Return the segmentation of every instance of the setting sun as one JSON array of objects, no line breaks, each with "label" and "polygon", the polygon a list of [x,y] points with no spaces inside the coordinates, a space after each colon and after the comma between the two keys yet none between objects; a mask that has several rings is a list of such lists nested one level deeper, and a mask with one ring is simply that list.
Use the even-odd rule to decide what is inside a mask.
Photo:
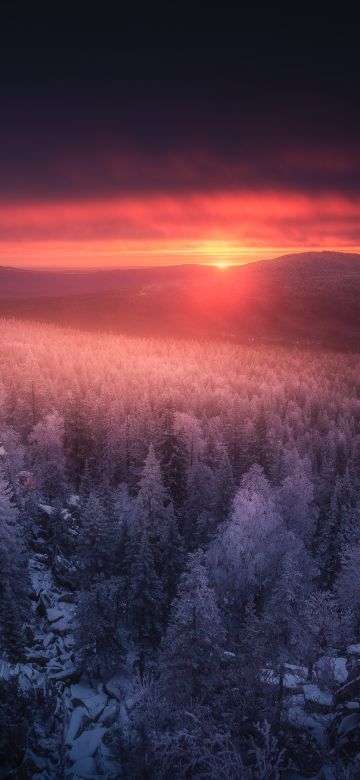
[{"label": "setting sun", "polygon": [[227,262],[222,261],[214,263],[215,267],[221,270],[225,270],[228,269],[231,264]]}]

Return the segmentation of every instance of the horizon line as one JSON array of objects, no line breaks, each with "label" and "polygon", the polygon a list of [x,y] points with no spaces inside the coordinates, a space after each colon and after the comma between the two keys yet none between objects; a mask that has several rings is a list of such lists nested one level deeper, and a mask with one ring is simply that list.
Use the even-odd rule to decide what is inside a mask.
[{"label": "horizon line", "polygon": [[[284,258],[290,255],[297,255],[316,254],[320,255],[329,254],[354,255],[360,255],[360,247],[348,248],[341,247],[328,249],[312,248],[303,249],[295,248],[280,248],[273,254],[269,257],[256,257],[234,261],[231,256],[227,257],[209,259],[205,261],[180,262],[164,264],[164,263],[145,264],[133,265],[135,264],[103,265],[76,265],[72,266],[66,265],[24,265],[0,264],[0,270],[35,271],[81,273],[110,271],[141,270],[160,268],[160,269],[179,268],[188,266],[221,268],[241,267],[258,263]],[[256,250],[260,253],[265,253],[273,250]],[[280,251],[280,255],[275,253]]]}]

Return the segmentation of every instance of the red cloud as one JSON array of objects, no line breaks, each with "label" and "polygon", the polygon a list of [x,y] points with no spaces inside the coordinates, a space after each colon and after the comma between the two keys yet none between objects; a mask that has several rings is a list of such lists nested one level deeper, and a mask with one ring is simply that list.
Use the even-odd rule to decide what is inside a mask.
[{"label": "red cloud", "polygon": [[283,191],[264,191],[244,190],[237,192],[216,191],[210,194],[142,195],[103,200],[10,204],[0,208],[0,249],[4,261],[10,264],[98,265],[162,263],[213,259],[225,255],[235,260],[299,249],[357,249],[360,245],[360,197],[321,194],[314,195]]}]

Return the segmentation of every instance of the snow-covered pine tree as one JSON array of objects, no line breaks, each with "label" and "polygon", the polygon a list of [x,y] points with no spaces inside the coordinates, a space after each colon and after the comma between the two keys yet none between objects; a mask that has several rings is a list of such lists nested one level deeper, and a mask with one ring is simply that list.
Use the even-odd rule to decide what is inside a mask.
[{"label": "snow-covered pine tree", "polygon": [[139,673],[143,674],[149,651],[157,645],[161,637],[164,615],[165,596],[161,581],[157,574],[148,526],[144,524],[138,540],[137,548],[134,553],[131,571],[130,586],[128,596],[128,622],[131,628],[134,640],[137,647]]},{"label": "snow-covered pine tree", "polygon": [[189,548],[192,549],[197,545],[204,543],[208,540],[209,532],[213,530],[214,500],[214,474],[211,468],[200,458],[196,457],[188,471],[187,478],[187,488],[186,499],[184,504],[183,521],[183,527],[184,537]]},{"label": "snow-covered pine tree", "polygon": [[85,402],[80,393],[76,391],[68,403],[64,420],[65,430],[64,444],[66,461],[66,467],[70,482],[74,485],[76,491],[79,491],[80,486],[86,463],[90,465],[93,459],[93,443],[91,439],[91,431],[86,413]]},{"label": "snow-covered pine tree", "polygon": [[354,612],[356,635],[358,637],[360,626],[360,542],[353,545],[347,545],[343,552],[341,562],[341,569],[335,584],[335,590],[343,610],[350,608]]},{"label": "snow-covered pine tree", "polygon": [[115,555],[114,530],[112,518],[107,515],[97,495],[92,491],[88,497],[81,515],[81,527],[77,542],[78,554],[80,565],[83,570],[85,582],[91,580],[92,576],[97,573],[104,572],[109,576],[111,573]]},{"label": "snow-covered pine tree", "polygon": [[52,502],[55,498],[59,499],[63,494],[65,486],[65,466],[64,443],[64,422],[63,417],[56,411],[50,413],[42,420],[36,424],[29,435],[30,449],[30,453],[34,474],[40,489],[44,494],[46,499]]},{"label": "snow-covered pine tree", "polygon": [[14,593],[9,584],[7,582],[0,596],[0,628],[1,630],[0,649],[4,651],[7,657],[11,662],[16,663],[24,660],[24,649],[25,643],[24,624],[23,620],[24,616],[24,611],[15,597]]},{"label": "snow-covered pine tree", "polygon": [[208,699],[219,681],[220,663],[224,633],[214,591],[210,588],[203,552],[199,550],[189,555],[186,570],[181,577],[177,595],[172,606],[169,625],[163,641],[161,664],[161,685],[167,696],[180,704],[195,700],[203,702]]},{"label": "snow-covered pine tree", "polygon": [[[11,491],[5,478],[3,468],[0,466],[0,646],[12,656],[19,654],[23,639],[22,628],[28,609],[28,581],[26,565],[26,551],[24,545],[22,530],[19,520],[19,513],[12,500]],[[12,626],[11,614],[15,618]]]},{"label": "snow-covered pine tree", "polygon": [[159,577],[162,578],[165,562],[168,556],[168,551],[166,547],[166,540],[169,536],[170,526],[174,520],[174,513],[173,506],[163,482],[161,473],[160,464],[152,444],[151,443],[145,462],[140,483],[139,491],[137,496],[135,509],[137,532],[140,541],[145,528],[152,550],[156,571]]},{"label": "snow-covered pine tree", "polygon": [[220,444],[216,449],[216,460],[213,468],[214,474],[214,485],[215,511],[218,521],[221,522],[227,518],[235,491],[233,473],[229,457],[226,449],[224,445]]},{"label": "snow-covered pine tree", "polygon": [[174,412],[171,408],[167,408],[161,418],[159,436],[156,449],[158,453],[165,486],[168,491],[173,503],[176,512],[180,512],[185,499],[186,489],[186,479],[187,459],[186,446],[184,438],[181,432],[175,430],[174,417]]},{"label": "snow-covered pine tree", "polygon": [[77,622],[76,639],[76,648],[77,656],[80,666],[91,681],[109,678],[120,668],[124,653],[125,641],[123,604],[117,578],[106,579],[101,577],[94,582],[88,590],[84,590],[80,595],[76,618]]},{"label": "snow-covered pine tree", "polygon": [[303,604],[303,616],[305,631],[307,660],[309,667],[309,673],[311,677],[314,661],[322,655],[330,654],[345,647],[352,635],[353,627],[353,616],[349,608],[342,609],[339,601],[331,591],[318,591],[312,592]]},{"label": "snow-covered pine tree", "polygon": [[271,596],[266,606],[267,617],[265,621],[268,640],[276,661],[281,663],[295,657],[298,651],[301,655],[302,619],[302,607],[305,594],[304,589],[304,580],[298,556],[290,550],[285,553],[282,560],[279,574],[273,588]]}]

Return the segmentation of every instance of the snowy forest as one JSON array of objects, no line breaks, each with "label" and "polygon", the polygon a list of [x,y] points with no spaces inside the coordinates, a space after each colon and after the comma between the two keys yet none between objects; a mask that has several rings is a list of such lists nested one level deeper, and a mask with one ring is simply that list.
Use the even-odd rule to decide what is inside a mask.
[{"label": "snowy forest", "polygon": [[360,778],[360,355],[310,349],[98,335],[10,319],[0,321],[0,778],[71,779],[85,778],[257,780]]}]

